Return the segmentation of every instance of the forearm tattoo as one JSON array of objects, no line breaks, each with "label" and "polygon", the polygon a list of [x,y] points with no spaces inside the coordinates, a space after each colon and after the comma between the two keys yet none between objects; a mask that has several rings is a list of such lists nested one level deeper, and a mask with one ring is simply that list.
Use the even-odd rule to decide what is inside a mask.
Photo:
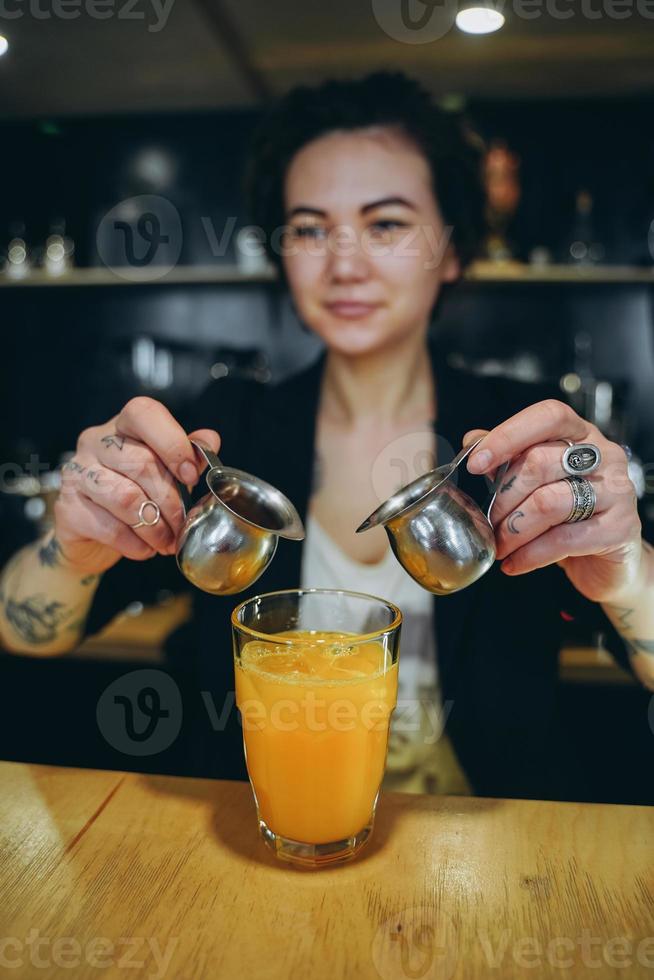
[{"label": "forearm tattoo", "polygon": [[[50,599],[42,592],[19,598],[15,597],[23,577],[21,572],[25,550],[15,554],[7,564],[0,580],[0,607],[8,624],[23,641],[33,645],[47,644],[55,640],[63,628],[70,632],[80,632],[84,625],[86,616],[82,615],[89,599],[73,605],[54,599]],[[45,543],[36,546],[36,557],[42,569],[53,569],[53,575],[57,576],[62,565],[63,553],[57,537],[53,534]],[[99,582],[101,576],[97,574],[80,575],[79,584],[87,588]]]},{"label": "forearm tattoo", "polygon": [[54,534],[49,541],[38,549],[38,556],[40,564],[45,567],[55,568],[60,565],[62,552],[60,545]]},{"label": "forearm tattoo", "polygon": [[654,656],[654,640],[642,639],[635,638],[637,639],[630,639],[627,641],[632,653],[645,653]]},{"label": "forearm tattoo", "polygon": [[58,601],[48,601],[47,597],[41,594],[37,594],[18,601],[7,597],[5,604],[5,615],[7,620],[19,637],[29,643],[35,645],[49,643],[56,639],[60,627],[74,615],[75,610],[70,610],[62,603]]},{"label": "forearm tattoo", "polygon": [[608,605],[607,608],[615,619],[616,628],[623,634],[630,653],[633,655],[642,653],[654,656],[654,639],[648,639],[629,636],[633,629],[631,618],[636,610],[632,608]]},{"label": "forearm tattoo", "polygon": [[630,620],[634,612],[634,608],[629,608],[609,605],[608,608],[618,621],[616,625],[617,628],[622,631],[627,632],[632,628]]}]

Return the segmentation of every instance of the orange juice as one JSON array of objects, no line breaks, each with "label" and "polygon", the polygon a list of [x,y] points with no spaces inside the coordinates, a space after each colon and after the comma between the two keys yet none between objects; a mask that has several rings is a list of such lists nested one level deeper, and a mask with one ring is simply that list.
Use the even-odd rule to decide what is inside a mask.
[{"label": "orange juice", "polygon": [[256,796],[260,817],[274,833],[298,842],[329,843],[350,837],[370,824],[385,765],[389,723],[397,698],[397,663],[392,664],[379,641],[357,643],[355,635],[324,632],[290,632],[279,635],[280,641],[289,636],[307,641],[299,644],[251,641],[244,646],[235,666],[237,703],[241,712],[248,771]]}]

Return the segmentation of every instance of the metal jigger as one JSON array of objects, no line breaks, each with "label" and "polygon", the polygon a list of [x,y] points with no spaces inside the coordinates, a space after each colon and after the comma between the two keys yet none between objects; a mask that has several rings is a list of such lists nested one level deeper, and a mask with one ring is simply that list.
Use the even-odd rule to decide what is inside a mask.
[{"label": "metal jigger", "polygon": [[177,542],[177,563],[181,571],[190,582],[202,590],[215,595],[228,595],[243,591],[257,580],[269,564],[275,553],[279,537],[300,541],[305,535],[303,524],[291,502],[275,487],[248,473],[224,466],[210,448],[197,440],[190,440],[209,465],[205,480],[210,491],[188,513]]},{"label": "metal jigger", "polygon": [[[384,526],[395,556],[411,577],[428,591],[438,595],[450,594],[466,587],[481,577],[494,564],[496,552],[494,533],[490,515],[497,493],[492,496],[486,516],[470,497],[451,482],[450,477],[481,440],[461,451],[450,464],[436,468],[403,488],[387,500],[357,528],[357,534],[376,526]],[[501,481],[508,465],[504,464],[498,472],[496,486]]]}]

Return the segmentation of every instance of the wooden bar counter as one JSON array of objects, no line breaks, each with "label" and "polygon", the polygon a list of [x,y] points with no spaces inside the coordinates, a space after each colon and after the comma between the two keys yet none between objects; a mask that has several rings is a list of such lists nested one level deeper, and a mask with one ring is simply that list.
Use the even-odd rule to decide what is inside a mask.
[{"label": "wooden bar counter", "polygon": [[380,799],[375,834],[366,851],[353,863],[313,873],[279,864],[258,838],[251,792],[247,784],[0,763],[0,975],[24,978],[164,978],[335,980],[379,977],[383,980],[574,977],[654,978],[654,809],[639,807],[387,794]]}]

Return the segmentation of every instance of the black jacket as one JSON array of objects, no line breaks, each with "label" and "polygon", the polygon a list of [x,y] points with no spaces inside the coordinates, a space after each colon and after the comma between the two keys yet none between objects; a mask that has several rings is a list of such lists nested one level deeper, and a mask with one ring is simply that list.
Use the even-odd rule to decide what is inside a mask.
[{"label": "black jacket", "polygon": [[[434,597],[438,665],[444,702],[452,702],[446,728],[475,792],[486,796],[545,797],[556,795],[556,773],[552,772],[552,739],[556,715],[557,663],[565,621],[571,617],[605,632],[607,645],[625,667],[629,662],[622,642],[598,606],[580,597],[557,566],[512,579],[502,574],[498,565],[470,588],[446,597]],[[159,588],[193,592],[193,619],[169,638],[167,649],[171,666],[183,679],[188,760],[184,767],[189,774],[245,778],[238,713],[232,709],[223,731],[216,731],[206,708],[209,691],[217,714],[234,702],[229,613],[246,596],[300,585],[302,545],[281,540],[274,561],[252,589],[238,597],[212,597],[189,587],[177,570],[173,558],[156,558],[146,563],[123,561],[103,577],[88,621],[87,633],[94,633],[131,600],[151,601]],[[314,366],[280,385],[271,387],[250,382],[222,381],[212,383],[183,424],[188,432],[198,427],[216,428],[222,435],[221,457],[226,464],[251,471],[283,490],[305,519],[309,502],[318,400],[324,360],[320,359]],[[446,366],[434,355],[438,408],[438,434],[457,450],[465,433],[472,428],[490,428],[551,392],[536,386],[463,374]],[[484,481],[461,470],[460,486],[482,505],[489,494]]]}]

